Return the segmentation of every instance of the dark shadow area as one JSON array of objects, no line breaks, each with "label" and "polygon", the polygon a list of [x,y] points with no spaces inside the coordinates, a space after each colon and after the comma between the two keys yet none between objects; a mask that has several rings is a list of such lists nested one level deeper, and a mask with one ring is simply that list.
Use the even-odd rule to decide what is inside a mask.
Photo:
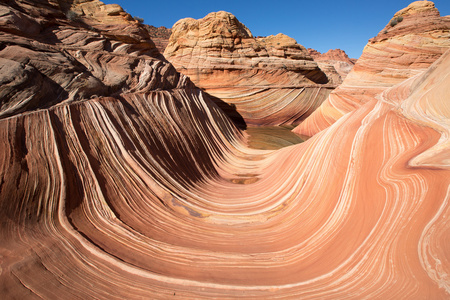
[{"label": "dark shadow area", "polygon": [[325,73],[318,67],[317,68],[317,69],[310,71],[312,70],[306,70],[301,72],[302,74],[303,75],[310,80],[318,84],[325,84],[329,83],[329,80]]},{"label": "dark shadow area", "polygon": [[52,125],[55,132],[55,137],[61,156],[61,164],[65,175],[66,201],[65,209],[66,215],[71,222],[70,216],[75,209],[81,206],[82,202],[85,197],[85,194],[83,186],[83,182],[76,167],[69,157],[70,151],[64,125],[59,118],[53,111],[49,111],[49,113]]},{"label": "dark shadow area", "polygon": [[247,125],[244,119],[240,113],[237,110],[235,105],[227,103],[219,98],[216,97],[211,95],[204,91],[202,92],[209,97],[211,101],[217,105],[233,122],[236,126],[237,127],[242,130],[246,130],[247,129]]}]

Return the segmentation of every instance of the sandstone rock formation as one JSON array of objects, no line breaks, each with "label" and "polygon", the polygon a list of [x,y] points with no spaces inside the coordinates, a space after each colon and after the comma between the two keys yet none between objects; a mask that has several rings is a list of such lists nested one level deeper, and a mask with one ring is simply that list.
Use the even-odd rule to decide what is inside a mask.
[{"label": "sandstone rock formation", "polygon": [[[154,59],[155,57],[162,58],[145,29],[136,21],[121,14],[108,18],[96,11],[112,11],[102,4],[103,9],[93,10],[94,14],[87,10],[100,1],[83,1],[80,8],[70,1],[64,2],[66,6],[48,1],[48,6],[37,4],[33,5],[26,1],[16,1],[9,5],[1,5],[2,16],[0,20],[1,28],[0,40],[3,46],[0,51],[1,68],[0,79],[1,84],[0,97],[0,118],[26,111],[49,107],[55,104],[75,101],[93,96],[107,96],[127,90],[143,92],[157,88],[177,87],[179,75],[170,65]],[[114,13],[122,10],[112,5]],[[78,12],[75,19],[70,12]],[[22,13],[25,8],[30,14]],[[69,2],[73,5],[66,8]]]},{"label": "sandstone rock formation", "polygon": [[354,65],[356,63],[357,59],[349,58],[347,54],[343,50],[339,49],[331,49],[324,53],[320,53],[320,52],[314,49],[310,48],[307,48],[308,52],[315,61],[338,61],[347,62],[348,64],[352,64]]},{"label": "sandstone rock formation", "polygon": [[295,124],[307,116],[319,106],[337,84],[330,81],[310,56],[304,47],[296,43],[294,39],[282,34],[261,38],[254,38],[249,29],[239,22],[235,16],[229,13],[221,11],[216,13],[210,13],[204,19],[196,20],[191,18],[180,20],[173,26],[170,41],[164,53],[165,57],[174,65],[177,70],[186,75],[198,86],[210,94],[234,106],[248,124],[263,125]]},{"label": "sandstone rock formation", "polygon": [[328,78],[333,78],[336,83],[340,84],[352,69],[357,60],[349,58],[347,54],[343,50],[339,49],[331,49],[325,53],[321,53],[314,49],[308,48],[308,52],[311,56],[318,64],[321,69],[326,73]]},{"label": "sandstone rock formation", "polygon": [[[441,17],[433,2],[429,1],[417,1],[395,14],[392,20],[396,22],[389,22],[377,36],[369,41],[358,61],[341,86],[333,92],[327,100],[308,119],[295,129],[295,132],[302,135],[311,136],[329,126],[345,114],[351,111],[372,99],[388,88],[420,73],[428,67],[450,47],[450,16]],[[398,17],[401,21],[396,21]]]},{"label": "sandstone rock formation", "polygon": [[133,20],[132,16],[125,12],[120,6],[116,4],[112,4],[106,5],[102,2],[98,0],[82,0],[60,1],[51,0],[49,2],[60,7],[66,14],[69,19],[74,19],[83,17],[87,17],[87,20],[91,20],[105,24],[115,25],[120,24],[128,25]]},{"label": "sandstone rock formation", "polygon": [[[276,151],[247,149],[245,137],[208,97],[164,61],[150,55],[152,47],[135,51],[136,44],[117,40],[117,35],[85,28],[82,22],[68,22],[59,6],[46,6],[40,2],[16,1],[14,7],[1,3],[1,9],[27,22],[36,21],[42,34],[33,39],[2,25],[0,35],[16,51],[0,52],[7,70],[19,69],[17,76],[3,81],[11,83],[8,94],[1,94],[1,103],[9,103],[11,94],[17,102],[41,90],[38,84],[48,81],[71,95],[82,89],[71,79],[74,72],[83,72],[103,84],[105,96],[98,97],[86,90],[73,102],[44,91],[42,98],[34,102],[40,109],[26,108],[14,110],[0,119],[0,229],[0,295],[6,299],[167,299],[175,296],[184,299],[239,298],[346,299],[448,299],[450,293],[448,245],[450,226],[450,163],[449,155],[450,110],[448,98],[450,83],[450,51],[446,53],[425,72],[384,91],[378,99],[372,98],[306,142]],[[66,65],[74,62],[79,69],[56,68],[56,62]],[[32,58],[40,53],[45,59]],[[33,57],[23,49],[32,49]],[[48,18],[52,23],[39,22]]]},{"label": "sandstone rock formation", "polygon": [[169,42],[170,36],[172,32],[172,30],[165,27],[164,26],[158,27],[153,26],[144,24],[144,27],[147,29],[152,40],[155,44],[160,53],[163,53]]}]

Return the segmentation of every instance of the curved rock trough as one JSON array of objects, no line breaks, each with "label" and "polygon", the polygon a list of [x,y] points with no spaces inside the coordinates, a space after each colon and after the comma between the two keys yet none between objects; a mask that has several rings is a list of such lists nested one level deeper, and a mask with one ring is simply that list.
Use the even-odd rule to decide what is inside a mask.
[{"label": "curved rock trough", "polygon": [[[166,62],[149,38],[147,30],[116,7],[104,6],[98,1],[58,1],[22,1],[2,3],[0,57],[10,72],[1,71],[0,168],[0,293],[5,299],[142,299],[281,298],[304,299],[447,299],[450,295],[449,217],[450,213],[450,158],[449,154],[450,106],[450,51],[443,54],[427,69],[369,99],[305,142],[274,151],[248,148],[246,136],[203,90],[198,88]],[[34,22],[33,32],[16,31],[21,22]],[[67,11],[78,11],[76,20],[67,19]]]}]

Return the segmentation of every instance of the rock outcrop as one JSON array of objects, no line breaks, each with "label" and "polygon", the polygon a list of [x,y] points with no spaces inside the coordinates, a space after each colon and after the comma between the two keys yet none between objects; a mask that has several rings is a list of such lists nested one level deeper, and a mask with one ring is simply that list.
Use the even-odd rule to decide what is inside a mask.
[{"label": "rock outcrop", "polygon": [[[372,98],[305,142],[275,151],[255,150],[246,147],[246,138],[208,96],[157,56],[153,57],[151,43],[134,43],[147,40],[147,32],[128,43],[102,29],[91,30],[84,22],[68,22],[60,6],[49,6],[47,1],[14,1],[14,7],[1,2],[2,12],[0,34],[6,45],[0,52],[3,86],[10,82],[8,93],[0,94],[2,103],[11,103],[10,94],[18,101],[42,90],[43,82],[60,86],[60,91],[78,95],[74,101],[45,92],[40,100],[34,102],[40,109],[26,108],[14,110],[0,119],[0,294],[4,299],[168,299],[174,297],[185,299],[239,298],[260,299],[288,298],[297,299],[448,299],[450,294],[450,261],[448,255],[450,200],[450,101],[450,51],[444,54],[424,72],[383,91],[379,99]],[[92,78],[104,85],[104,97],[96,97],[97,90],[83,90],[70,78],[86,71],[80,78]],[[5,22],[4,16],[36,23],[38,27]],[[20,26],[41,32],[33,38],[14,29]],[[80,69],[67,69],[67,61],[75,64]],[[13,70],[17,76],[6,77]]]},{"label": "rock outcrop", "polygon": [[85,17],[89,20],[95,21],[100,23],[113,25],[120,24],[128,25],[133,20],[132,16],[125,12],[122,7],[116,4],[112,4],[106,5],[102,2],[98,0],[74,0],[70,1],[52,1],[59,5],[69,19],[74,19],[78,18]]},{"label": "rock outcrop", "polygon": [[351,111],[372,99],[388,88],[420,73],[430,66],[435,61],[450,47],[450,16],[441,17],[433,2],[427,1],[418,1],[412,3],[406,8],[396,13],[393,18],[377,36],[369,41],[357,63],[339,88],[335,90],[323,104],[311,116],[295,129],[295,132],[302,135],[311,136],[329,126],[345,114]]},{"label": "rock outcrop", "polygon": [[339,61],[346,62],[346,63],[354,65],[356,63],[357,59],[353,59],[348,57],[348,55],[343,50],[339,49],[331,49],[324,53],[320,53],[320,52],[314,49],[308,48],[308,52],[315,61]]},{"label": "rock outcrop", "polygon": [[[254,38],[249,29],[239,22],[234,15],[223,11],[209,14],[204,18],[197,21],[191,18],[180,20],[173,26],[170,41],[164,53],[165,57],[174,65],[177,70],[186,75],[198,86],[213,96],[235,107],[248,124],[263,125],[296,124],[315,110],[334,88],[336,84],[330,81],[304,48],[293,39],[283,34],[259,38]],[[226,109],[226,104],[221,107]]]},{"label": "rock outcrop", "polygon": [[164,53],[165,49],[167,46],[169,42],[170,36],[172,32],[172,30],[165,27],[164,26],[158,27],[153,26],[144,24],[144,26],[148,31],[152,41],[153,41],[156,47],[159,51],[160,53]]},{"label": "rock outcrop", "polygon": [[[143,92],[157,88],[177,87],[180,75],[168,64],[161,61],[162,57],[151,40],[147,30],[114,5],[109,10],[108,5],[96,6],[99,1],[85,1],[77,6],[77,2],[67,1],[65,5],[49,2],[48,6],[32,5],[25,1],[15,1],[10,6],[1,5],[2,16],[0,20],[1,30],[0,40],[3,46],[0,51],[1,68],[0,79],[1,84],[0,97],[0,118],[22,112],[49,107],[56,104],[75,101],[95,96],[108,96],[128,90]],[[22,13],[24,9],[29,10],[29,14]],[[110,18],[108,13],[113,14]]]},{"label": "rock outcrop", "polygon": [[345,78],[352,69],[357,60],[349,58],[347,54],[343,50],[339,49],[331,49],[325,53],[321,53],[314,49],[308,48],[308,52],[311,56],[318,64],[321,69],[326,73],[328,78],[334,78],[332,79],[340,85]]}]

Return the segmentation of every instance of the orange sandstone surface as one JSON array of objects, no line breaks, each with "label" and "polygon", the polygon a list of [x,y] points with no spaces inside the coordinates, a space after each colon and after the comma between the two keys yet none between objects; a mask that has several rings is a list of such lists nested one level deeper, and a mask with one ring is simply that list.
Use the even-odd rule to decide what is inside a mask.
[{"label": "orange sandstone surface", "polygon": [[311,136],[326,128],[347,113],[354,110],[375,97],[388,88],[422,72],[427,68],[450,47],[450,16],[441,17],[433,2],[429,1],[417,1],[410,4],[407,8],[400,10],[379,34],[370,40],[356,64],[340,86],[332,92],[325,102],[309,117],[295,129],[295,133],[307,136]]},{"label": "orange sandstone surface", "polygon": [[[137,22],[125,23],[125,27],[136,33],[134,40],[123,39],[118,33],[109,34],[101,20],[68,20],[60,2],[22,0],[10,5],[1,4],[0,37],[6,46],[0,50],[2,87],[1,91],[0,148],[0,295],[6,299],[167,299],[171,297],[186,299],[273,299],[448,299],[450,295],[450,221],[450,159],[449,155],[450,107],[450,55],[448,51],[421,73],[384,90],[377,98],[371,97],[305,142],[275,151],[250,149],[246,145],[246,134],[239,130],[208,94],[192,84],[186,76],[178,73],[158,53],[148,39],[148,31]],[[39,37],[13,29],[21,26],[40,33]]]},{"label": "orange sandstone surface", "polygon": [[308,48],[308,52],[318,64],[320,68],[326,72],[328,78],[336,77],[338,78],[334,80],[341,83],[352,69],[355,64],[357,60],[349,58],[347,54],[343,50],[339,49],[331,49],[325,53],[321,53],[314,49]]},{"label": "orange sandstone surface", "polygon": [[225,102],[221,106],[229,115],[234,110],[241,115],[247,124],[264,125],[297,124],[313,112],[326,98],[329,94],[341,81],[335,76],[329,78],[303,47],[293,39],[283,34],[272,36],[255,38],[247,27],[241,23],[230,13],[222,11],[209,14],[202,19],[197,20],[190,18],[180,20],[172,27],[172,34],[164,54],[179,72],[188,76],[199,87],[212,96]]}]

